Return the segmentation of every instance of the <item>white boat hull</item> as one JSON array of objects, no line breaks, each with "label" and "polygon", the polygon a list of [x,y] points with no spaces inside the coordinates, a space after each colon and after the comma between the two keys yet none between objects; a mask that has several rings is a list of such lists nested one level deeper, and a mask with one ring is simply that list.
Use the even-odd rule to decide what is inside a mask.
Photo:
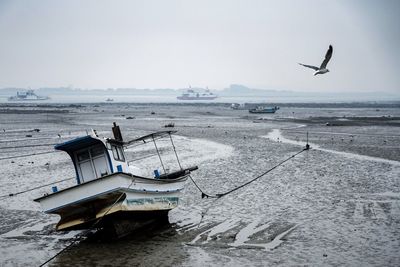
[{"label": "white boat hull", "polygon": [[162,214],[167,214],[169,210],[177,207],[182,190],[187,179],[188,173],[175,179],[158,179],[139,177],[124,173],[116,173],[82,184],[36,199],[35,201],[39,202],[46,213],[61,215],[61,219],[57,226],[57,230],[83,229],[91,225],[100,218],[117,216],[130,217],[137,219],[148,218]]}]

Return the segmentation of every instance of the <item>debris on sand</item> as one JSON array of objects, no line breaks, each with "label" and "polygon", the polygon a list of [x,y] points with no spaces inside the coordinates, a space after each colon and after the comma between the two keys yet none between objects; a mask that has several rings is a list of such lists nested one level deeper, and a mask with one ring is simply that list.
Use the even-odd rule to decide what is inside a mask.
[{"label": "debris on sand", "polygon": [[175,126],[174,123],[167,123],[169,124],[165,124],[164,127],[167,128],[173,128]]}]

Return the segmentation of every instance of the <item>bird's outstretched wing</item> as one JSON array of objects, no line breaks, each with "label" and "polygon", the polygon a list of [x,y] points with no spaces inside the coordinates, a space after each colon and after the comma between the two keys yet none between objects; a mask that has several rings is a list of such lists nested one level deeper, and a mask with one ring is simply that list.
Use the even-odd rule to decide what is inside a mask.
[{"label": "bird's outstretched wing", "polygon": [[316,70],[316,71],[320,69],[319,68],[315,66],[302,64],[303,63],[298,63],[298,64],[303,66],[309,68]]},{"label": "bird's outstretched wing", "polygon": [[332,45],[330,45],[328,50],[325,56],[325,58],[320,67],[320,69],[325,69],[328,63],[332,56],[333,50],[333,49]]}]

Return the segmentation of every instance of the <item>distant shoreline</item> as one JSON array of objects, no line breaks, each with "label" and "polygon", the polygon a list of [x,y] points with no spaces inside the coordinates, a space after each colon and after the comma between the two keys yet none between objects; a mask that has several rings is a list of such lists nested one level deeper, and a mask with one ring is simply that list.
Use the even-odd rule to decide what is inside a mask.
[{"label": "distant shoreline", "polygon": [[[105,102],[44,102],[31,102],[27,101],[25,102],[8,102],[0,103],[0,108],[33,107],[38,108],[72,108],[86,106],[98,106],[105,105],[109,106],[114,105],[132,105],[155,106],[211,106],[230,107],[231,103],[215,102],[111,102],[113,103]],[[247,109],[258,105],[286,107],[307,108],[374,108],[378,109],[383,108],[400,108],[400,101],[366,101],[364,102],[293,102],[289,103],[271,102],[259,102],[245,103],[245,106],[241,109]]]}]

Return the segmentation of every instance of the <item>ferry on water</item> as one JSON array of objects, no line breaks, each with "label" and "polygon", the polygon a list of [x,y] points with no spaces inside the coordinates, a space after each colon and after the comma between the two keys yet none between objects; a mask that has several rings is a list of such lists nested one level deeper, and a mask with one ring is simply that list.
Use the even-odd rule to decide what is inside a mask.
[{"label": "ferry on water", "polygon": [[198,92],[192,89],[188,89],[187,91],[182,94],[182,95],[177,97],[178,100],[212,100],[217,98],[218,96],[213,93],[208,89],[207,89],[203,92]]},{"label": "ferry on water", "polygon": [[47,96],[39,96],[34,93],[34,90],[28,90],[26,91],[19,91],[18,90],[17,95],[9,97],[8,100],[9,101],[33,101],[42,100],[46,100],[51,99]]}]

